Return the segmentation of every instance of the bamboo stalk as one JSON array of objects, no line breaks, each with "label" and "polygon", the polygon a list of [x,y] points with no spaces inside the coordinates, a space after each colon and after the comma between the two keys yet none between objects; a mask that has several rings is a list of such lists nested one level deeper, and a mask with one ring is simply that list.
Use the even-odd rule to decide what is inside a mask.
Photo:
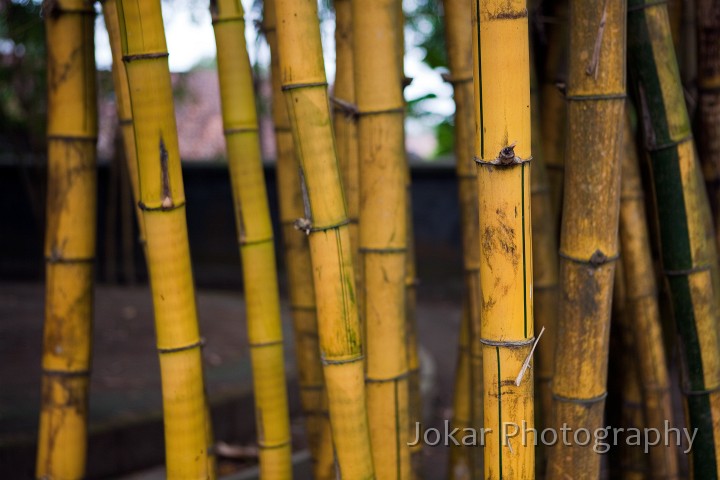
[{"label": "bamboo stalk", "polygon": [[271,50],[271,69],[273,89],[272,113],[274,122],[277,157],[277,187],[279,195],[279,210],[289,287],[289,291],[298,369],[301,406],[306,420],[306,431],[314,463],[313,468],[316,480],[334,478],[334,458],[322,364],[320,360],[317,314],[308,236],[295,228],[295,221],[304,216],[304,204],[298,163],[295,153],[289,115],[281,87],[281,75],[276,26],[275,6],[273,0],[264,4],[263,28]]},{"label": "bamboo stalk", "polygon": [[718,478],[720,474],[718,458],[720,439],[720,366],[717,353],[720,349],[717,327],[719,318],[718,297],[719,292],[717,254],[710,210],[692,136],[679,73],[672,42],[666,6],[634,0],[629,2],[628,29],[629,33],[628,50],[634,91],[642,124],[644,148],[650,158],[652,187],[658,218],[663,272],[669,292],[673,315],[678,333],[683,375],[682,388],[685,395],[688,428],[697,428],[696,445],[692,450],[691,467],[695,478]]},{"label": "bamboo stalk", "polygon": [[[444,0],[446,35],[450,75],[447,79],[453,86],[455,105],[455,149],[461,221],[465,294],[465,306],[461,328],[459,357],[456,376],[454,405],[456,409],[453,423],[476,429],[482,427],[483,418],[482,383],[482,345],[480,341],[480,310],[481,306],[480,277],[480,252],[478,222],[478,181],[471,148],[475,125],[472,108],[473,90],[473,75],[472,26],[467,20],[471,14],[470,3],[464,0]],[[481,478],[483,470],[482,457],[475,448],[451,445],[449,478]],[[469,385],[463,384],[463,377],[470,381]]]},{"label": "bamboo stalk", "polygon": [[720,249],[720,46],[720,2],[716,0],[697,0],[696,10],[697,26],[697,42],[698,66],[697,71],[698,93],[697,114],[698,150],[714,219],[714,225],[717,245]]},{"label": "bamboo stalk", "polygon": [[[558,258],[556,220],[557,216],[553,210],[553,192],[550,185],[544,157],[543,142],[534,135],[532,139],[533,164],[531,175],[532,224],[533,248],[533,280],[534,324],[537,331],[545,328],[546,332],[543,338],[543,344],[538,347],[535,372],[536,386],[535,398],[538,402],[535,416],[539,431],[552,426],[551,417],[553,406],[551,383],[553,375],[557,330],[558,280]],[[534,69],[531,68],[531,119],[533,131],[540,131],[541,120],[540,116],[539,97]],[[536,453],[537,472],[544,472],[547,461],[546,448],[542,443]]]},{"label": "bamboo stalk", "polygon": [[[606,389],[610,323],[615,264],[618,254],[617,236],[620,193],[620,157],[622,150],[623,119],[625,98],[625,2],[572,0],[570,4],[570,40],[569,79],[567,93],[569,130],[567,148],[562,224],[560,247],[560,285],[557,348],[552,388],[555,404],[553,419],[556,427],[585,428],[594,431],[602,426]],[[592,445],[584,446],[563,442],[549,448],[548,479],[563,479],[567,474],[577,479],[598,478],[601,455],[594,451]]]},{"label": "bamboo stalk", "polygon": [[535,460],[534,449],[531,443],[511,438],[503,426],[513,424],[521,428],[534,426],[533,367],[519,375],[534,343],[532,288],[533,283],[531,226],[530,177],[531,142],[529,48],[527,8],[524,1],[477,0],[472,3],[476,141],[475,146],[478,182],[479,232],[476,240],[480,245],[481,339],[483,355],[484,405],[484,428],[493,429],[485,443],[484,464],[485,478],[534,479]]},{"label": "bamboo stalk", "polygon": [[[419,282],[417,275],[415,241],[412,200],[412,176],[410,160],[405,147],[404,112],[403,114],[403,148],[405,163],[405,176],[406,203],[405,208],[407,243],[407,248],[405,258],[405,320],[408,373],[409,421],[410,435],[414,435],[417,426],[423,422],[423,401],[421,387],[420,345],[419,340],[417,316],[417,286]],[[405,16],[402,1],[397,1],[395,5],[397,16],[397,36],[396,34],[399,73],[403,90],[413,80],[405,76],[404,68],[405,50]],[[410,446],[411,466],[413,479],[423,479],[423,442],[418,442]]]},{"label": "bamboo stalk", "polygon": [[134,125],[134,133],[139,170],[140,201],[147,241],[146,250],[153,298],[162,383],[167,478],[208,478],[208,426],[201,357],[201,339],[198,326],[186,225],[185,204],[165,38],[159,1],[133,2],[121,0],[118,5],[122,51],[127,74]]},{"label": "bamboo stalk", "polygon": [[122,51],[118,13],[117,0],[104,0],[102,4],[103,14],[112,54],[112,72],[118,117],[124,149],[124,153],[131,186],[139,232],[139,237],[143,250],[146,246],[144,225],[139,204],[140,199],[137,156],[134,137],[134,131],[129,89],[126,70],[122,57]]},{"label": "bamboo stalk", "polygon": [[[419,351],[419,343],[417,323],[417,286],[419,282],[417,277],[413,217],[411,196],[412,188],[409,160],[406,155],[406,201],[405,216],[407,228],[407,248],[405,258],[405,332],[408,374],[408,388],[409,408],[408,415],[409,435],[414,435],[417,425],[423,423],[423,402],[421,388],[421,371]],[[422,478],[423,464],[423,446],[422,442],[418,442],[410,447],[412,475],[413,480]],[[403,135],[403,146],[405,141]]]},{"label": "bamboo stalk", "polygon": [[[541,142],[547,170],[547,175],[550,188],[555,231],[558,232],[562,209],[566,137],[567,133],[565,91],[567,80],[568,34],[568,0],[555,0],[553,7],[554,22],[548,25],[548,46],[546,62],[543,73],[541,90],[542,104],[540,130],[535,130],[541,132]],[[541,383],[545,383],[545,378],[539,378]],[[546,372],[540,374],[545,376]]]},{"label": "bamboo stalk", "polygon": [[[466,432],[468,428],[473,428],[471,421],[471,385],[472,379],[471,375],[470,328],[470,318],[466,300],[465,299],[461,320],[459,337],[458,354],[453,391],[453,415],[450,421],[451,430],[458,429],[459,432]],[[451,443],[449,453],[448,472],[447,476],[448,480],[467,480],[474,478],[472,469],[475,461],[475,449]]]},{"label": "bamboo stalk", "polygon": [[360,172],[360,223],[359,240],[363,277],[362,301],[366,334],[366,393],[373,461],[378,478],[410,478],[408,372],[407,358],[405,293],[407,242],[406,193],[407,169],[405,157],[403,128],[404,112],[400,59],[396,52],[398,16],[397,0],[374,0],[365,2],[353,2],[353,11],[355,93],[358,106],[358,137]]},{"label": "bamboo stalk", "polygon": [[362,337],[357,314],[355,283],[347,217],[328,106],[327,84],[324,69],[316,2],[312,0],[275,0],[277,19],[279,55],[282,75],[281,80],[290,117],[294,143],[304,188],[305,217],[298,224],[308,232],[315,290],[320,346],[328,398],[329,412],[338,467],[343,479],[367,479],[374,475],[365,400],[364,369]]},{"label": "bamboo stalk", "polygon": [[[618,466],[619,472],[614,474],[625,480],[642,480],[648,477],[648,462],[641,446],[628,444],[627,428],[644,429],[647,425],[644,415],[641,391],[641,375],[635,353],[636,343],[636,333],[640,333],[633,324],[633,319],[628,308],[628,285],[626,281],[625,262],[628,257],[628,252],[623,251],[623,256],[617,263],[613,288],[612,321],[613,336],[618,332],[620,350],[617,374],[620,378],[621,392],[620,418],[621,427],[627,429],[619,445]],[[653,478],[664,478],[663,476]]]},{"label": "bamboo stalk", "polygon": [[48,143],[48,183],[45,249],[46,273],[45,312],[42,363],[42,394],[36,472],[37,478],[82,478],[85,474],[87,442],[87,414],[93,306],[93,275],[96,244],[96,161],[97,115],[93,42],[94,10],[89,2],[82,0],[59,0],[43,4],[47,39],[48,87],[47,139]]},{"label": "bamboo stalk", "polygon": [[290,426],[283,354],[283,340],[272,226],[262,165],[251,67],[246,48],[244,11],[239,0],[214,0],[210,6],[217,47],[217,57],[224,131],[226,140],[244,282],[248,336],[253,374],[256,425],[258,433],[260,475],[265,479],[286,479],[292,477]]},{"label": "bamboo stalk", "polygon": [[[620,230],[620,242],[623,255],[623,269],[625,284],[625,308],[628,325],[634,332],[632,361],[638,365],[638,380],[642,387],[642,402],[646,426],[664,431],[666,423],[674,424],[670,391],[670,383],[663,340],[656,286],[642,185],[633,131],[628,117],[626,117],[622,163]],[[675,445],[662,443],[650,447],[650,473],[652,478],[678,479],[678,460]]]},{"label": "bamboo stalk", "polygon": [[[359,248],[358,225],[360,200],[358,146],[357,108],[355,104],[355,92],[352,11],[351,0],[336,0],[334,4],[336,19],[335,41],[336,45],[336,71],[333,96],[331,100],[333,104],[333,122],[336,141],[337,155],[343,179],[343,185],[347,206],[351,244],[356,256]],[[358,264],[359,257],[354,256],[356,271],[356,280],[360,279]]]}]

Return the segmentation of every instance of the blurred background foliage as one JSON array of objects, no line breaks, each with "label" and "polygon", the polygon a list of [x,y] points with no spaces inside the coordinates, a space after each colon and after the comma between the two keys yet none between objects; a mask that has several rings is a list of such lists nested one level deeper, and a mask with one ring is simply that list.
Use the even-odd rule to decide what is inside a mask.
[{"label": "blurred background foliage", "polygon": [[0,0],[0,149],[4,154],[40,152],[44,150],[45,117],[46,107],[46,90],[45,32],[40,17],[40,3],[28,0]]}]

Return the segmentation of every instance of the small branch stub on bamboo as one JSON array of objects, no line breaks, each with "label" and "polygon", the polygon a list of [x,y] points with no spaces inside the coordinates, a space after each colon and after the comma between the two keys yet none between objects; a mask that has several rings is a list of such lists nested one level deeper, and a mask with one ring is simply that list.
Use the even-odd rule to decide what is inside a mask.
[{"label": "small branch stub on bamboo", "polygon": [[491,160],[486,160],[476,157],[474,157],[475,162],[480,165],[509,166],[522,164],[531,161],[533,157],[528,157],[527,159],[523,159],[515,154],[515,149],[517,142],[514,142],[501,149],[496,158]]}]

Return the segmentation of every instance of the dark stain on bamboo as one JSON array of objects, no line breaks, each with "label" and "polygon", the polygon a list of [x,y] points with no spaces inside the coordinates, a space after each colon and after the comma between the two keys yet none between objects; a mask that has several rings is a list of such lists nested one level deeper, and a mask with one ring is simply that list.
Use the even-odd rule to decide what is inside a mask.
[{"label": "dark stain on bamboo", "polygon": [[161,133],[159,141],[159,150],[161,173],[161,189],[162,207],[167,208],[172,207],[173,203],[172,201],[170,183],[168,166],[169,156],[162,134]]}]

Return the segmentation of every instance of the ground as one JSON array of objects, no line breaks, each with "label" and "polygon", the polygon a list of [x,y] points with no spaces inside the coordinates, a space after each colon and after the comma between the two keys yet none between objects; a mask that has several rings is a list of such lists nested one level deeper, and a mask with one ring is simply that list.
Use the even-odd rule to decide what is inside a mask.
[{"label": "ground", "polygon": [[[162,472],[151,468],[162,461],[162,437],[160,381],[155,344],[150,293],[146,286],[122,287],[101,285],[96,288],[93,361],[91,381],[89,471],[92,478],[114,476],[121,471],[150,469],[151,478],[162,478]],[[0,283],[0,402],[0,472],[17,472],[17,478],[32,478],[40,392],[40,358],[42,335],[44,285],[37,283]],[[198,308],[202,334],[206,341],[203,353],[206,366],[206,383],[212,405],[216,437],[234,444],[251,446],[254,436],[251,389],[251,374],[244,320],[244,306],[241,294],[233,291],[205,290],[198,292]],[[426,354],[426,363],[434,366],[433,394],[426,401],[426,426],[442,426],[442,420],[449,418],[461,306],[456,294],[458,286],[442,289],[453,294],[439,294],[421,285],[419,290],[418,321],[420,341]],[[304,442],[294,373],[291,330],[287,302],[283,300],[283,320],[286,337],[289,386],[293,417],[294,445],[299,460],[303,458]],[[424,474],[426,479],[443,478],[446,462],[447,448],[426,446],[424,457]],[[237,467],[224,462],[221,468]]]}]

